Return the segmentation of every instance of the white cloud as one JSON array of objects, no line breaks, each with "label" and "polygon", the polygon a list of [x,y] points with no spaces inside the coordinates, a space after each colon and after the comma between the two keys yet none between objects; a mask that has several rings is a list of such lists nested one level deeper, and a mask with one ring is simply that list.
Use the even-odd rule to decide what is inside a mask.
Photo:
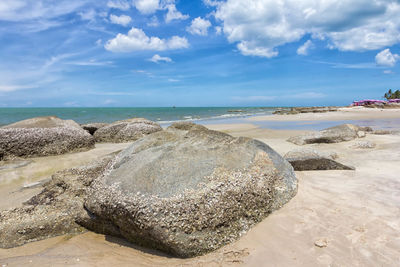
[{"label": "white cloud", "polygon": [[215,32],[218,36],[219,35],[222,33],[222,27],[218,26],[216,26],[215,28]]},{"label": "white cloud", "polygon": [[150,22],[147,23],[147,26],[151,27],[155,27],[159,26],[159,22],[157,17],[155,16],[153,16],[150,21]]},{"label": "white cloud", "polygon": [[215,17],[222,22],[224,32],[229,42],[237,44],[239,50],[246,55],[254,55],[264,57],[278,56],[278,47],[287,43],[296,42],[308,34],[314,39],[327,40],[330,49],[338,49],[342,51],[360,51],[380,49],[400,42],[400,1],[388,0],[378,0],[374,1],[368,0],[326,0],[322,1],[310,0],[297,1],[291,0],[228,0],[217,5]]},{"label": "white cloud", "polygon": [[118,24],[123,26],[127,26],[131,21],[132,20],[130,16],[124,15],[118,16],[111,14],[110,17],[110,21],[115,24]]},{"label": "white cloud", "polygon": [[166,6],[166,7],[168,11],[165,17],[165,21],[168,23],[172,21],[173,20],[185,20],[189,18],[189,16],[188,15],[184,15],[175,8],[177,7],[173,4],[170,4]]},{"label": "white cloud", "polygon": [[297,54],[300,55],[308,55],[309,50],[313,47],[313,44],[311,40],[307,40],[304,44],[297,49]]},{"label": "white cloud", "polygon": [[178,79],[169,78],[168,81],[171,82],[180,82],[180,80]]},{"label": "white cloud", "polygon": [[157,54],[156,54],[151,58],[148,60],[151,61],[155,63],[162,62],[160,61],[168,62],[172,62],[172,59],[168,57],[163,57]]},{"label": "white cloud", "polygon": [[124,0],[111,0],[113,1],[108,1],[107,6],[111,8],[118,9],[126,11],[126,10],[130,9],[130,3]]},{"label": "white cloud", "polygon": [[209,0],[203,0],[203,2],[206,6],[210,6],[212,7],[220,5],[222,2],[223,1]]},{"label": "white cloud", "polygon": [[111,61],[98,61],[94,59],[91,59],[87,61],[76,61],[66,62],[67,64],[81,66],[106,66],[111,65],[114,63]]},{"label": "white cloud", "polygon": [[383,73],[386,74],[393,74],[395,73],[391,70],[384,70]]},{"label": "white cloud", "polygon": [[243,55],[248,56],[256,56],[269,58],[274,57],[278,55],[278,52],[275,50],[267,47],[257,46],[253,44],[246,41],[241,41],[237,46]]},{"label": "white cloud", "polygon": [[378,65],[391,67],[395,66],[396,63],[399,59],[400,61],[400,56],[397,54],[392,54],[390,50],[389,49],[385,49],[377,54],[375,58],[376,64]]},{"label": "white cloud", "polygon": [[0,92],[10,92],[20,90],[33,88],[32,86],[22,85],[0,85]]},{"label": "white cloud", "polygon": [[174,36],[169,39],[161,39],[157,37],[149,37],[140,29],[133,27],[128,33],[127,35],[119,33],[116,37],[110,40],[105,44],[105,48],[110,51],[115,52],[127,52],[149,50],[158,51],[187,48],[189,44],[186,38],[177,36]]},{"label": "white cloud", "polygon": [[87,1],[80,1],[60,0],[56,1],[38,0],[0,0],[0,20],[11,21],[22,21],[36,19],[49,19],[58,17],[67,14],[78,11],[81,7],[85,5]]},{"label": "white cloud", "polygon": [[158,9],[161,9],[160,2],[159,0],[133,0],[133,4],[140,13],[145,14],[151,14],[155,13]]},{"label": "white cloud", "polygon": [[190,27],[187,27],[187,31],[191,33],[191,34],[205,36],[208,34],[208,28],[211,27],[211,22],[208,20],[203,19],[200,17],[196,17],[198,18],[193,19],[191,23]]},{"label": "white cloud", "polygon": [[82,20],[86,20],[93,21],[95,18],[97,14],[95,11],[96,10],[91,9],[90,10],[82,12],[79,12],[79,14]]}]

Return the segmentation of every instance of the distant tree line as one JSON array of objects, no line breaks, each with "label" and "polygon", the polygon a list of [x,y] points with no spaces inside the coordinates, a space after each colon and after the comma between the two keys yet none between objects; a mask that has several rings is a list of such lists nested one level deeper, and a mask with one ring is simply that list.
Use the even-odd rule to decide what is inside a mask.
[{"label": "distant tree line", "polygon": [[392,91],[390,88],[389,91],[387,93],[386,92],[384,96],[387,100],[392,99],[400,99],[400,91],[398,90],[397,90],[393,92]]}]

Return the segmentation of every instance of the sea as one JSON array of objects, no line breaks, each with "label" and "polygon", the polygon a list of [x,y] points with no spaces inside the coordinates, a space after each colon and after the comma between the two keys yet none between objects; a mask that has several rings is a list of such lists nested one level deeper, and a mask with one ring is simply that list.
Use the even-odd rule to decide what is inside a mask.
[{"label": "sea", "polygon": [[5,125],[29,118],[44,116],[56,116],[62,119],[70,119],[82,124],[96,122],[104,122],[108,123],[129,118],[143,118],[160,123],[162,125],[168,125],[177,121],[192,121],[198,123],[218,123],[233,118],[237,119],[260,115],[269,115],[278,108],[274,107],[158,107],[148,108],[126,107],[111,108],[97,107],[86,108],[84,107],[76,108],[0,108],[0,126]]}]

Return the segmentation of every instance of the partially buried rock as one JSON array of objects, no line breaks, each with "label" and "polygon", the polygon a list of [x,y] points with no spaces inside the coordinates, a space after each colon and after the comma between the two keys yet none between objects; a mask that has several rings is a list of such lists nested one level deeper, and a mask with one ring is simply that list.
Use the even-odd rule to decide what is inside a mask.
[{"label": "partially buried rock", "polygon": [[163,130],[160,125],[154,122],[141,118],[136,118],[120,121],[118,121],[100,128],[94,132],[94,136],[97,142],[106,142],[115,143],[135,141],[149,134]]},{"label": "partially buried rock", "polygon": [[267,145],[259,141],[248,138],[237,138],[190,123],[178,123],[171,126],[166,130],[149,135],[137,141],[117,156],[105,171],[103,176],[93,182],[85,206],[90,215],[90,220],[79,221],[83,226],[101,233],[108,230],[124,237],[130,241],[141,245],[162,250],[176,256],[189,257],[200,255],[218,248],[235,240],[270,213],[286,204],[297,192],[297,181],[291,165]]},{"label": "partially buried rock", "polygon": [[334,160],[337,156],[336,153],[327,153],[322,152],[312,149],[300,149],[298,150],[294,150],[287,153],[284,157],[293,167],[297,171],[322,170],[354,170],[354,168],[349,166],[344,165]]},{"label": "partially buried rock", "polygon": [[317,143],[337,143],[346,141],[350,141],[357,138],[365,137],[365,132],[369,132],[373,130],[368,127],[362,127],[350,124],[341,125],[325,129],[321,131],[307,134],[293,137],[289,138],[288,141],[298,145],[312,144]]},{"label": "partially buried rock", "polygon": [[72,120],[63,120],[53,116],[48,117],[39,117],[25,120],[12,124],[0,128],[0,154],[3,153],[3,157],[24,157],[41,156],[56,155],[74,151],[84,150],[94,147],[94,141],[93,137]]},{"label": "partially buried rock", "polygon": [[[87,190],[95,178],[99,176],[112,158],[112,156],[108,156],[87,166],[63,171],[59,172],[52,176],[52,179],[44,185],[43,191],[29,200],[21,207],[0,211],[0,248],[9,248],[22,245],[28,242],[36,241],[51,237],[68,233],[79,233],[87,230],[77,223],[83,220],[90,221],[89,215],[85,210],[83,205],[87,195]],[[107,231],[112,231],[112,226],[104,225]],[[109,235],[114,233],[108,232]]]},{"label": "partially buried rock", "polygon": [[104,127],[108,125],[108,123],[87,123],[89,124],[85,124],[81,125],[81,127],[92,135],[94,135],[95,132],[100,128]]},{"label": "partially buried rock", "polygon": [[357,142],[351,146],[351,148],[358,149],[371,149],[376,147],[376,144],[370,141],[359,141]]}]

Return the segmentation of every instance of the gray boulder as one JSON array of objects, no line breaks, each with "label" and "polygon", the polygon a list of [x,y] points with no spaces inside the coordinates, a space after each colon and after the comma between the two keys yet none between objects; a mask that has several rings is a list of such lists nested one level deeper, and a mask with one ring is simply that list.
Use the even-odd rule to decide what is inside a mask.
[{"label": "gray boulder", "polygon": [[362,127],[350,124],[341,125],[325,129],[321,131],[293,137],[289,138],[288,141],[298,145],[312,144],[317,143],[337,143],[345,141],[350,141],[357,138],[365,137],[365,132],[372,130],[368,127]]},{"label": "gray boulder", "polygon": [[86,124],[82,124],[81,127],[92,135],[94,135],[94,134],[98,129],[106,126],[110,124],[107,123],[90,123]]},{"label": "gray boulder", "polygon": [[334,153],[328,153],[319,151],[312,149],[300,149],[298,150],[293,150],[288,152],[284,157],[293,167],[295,171],[323,170],[354,170],[354,168],[349,166],[344,165],[334,160],[337,158],[337,154],[333,152]]},{"label": "gray boulder", "polygon": [[3,153],[3,158],[10,157],[24,157],[41,156],[56,155],[74,151],[89,149],[94,147],[94,141],[93,137],[72,120],[62,120],[53,116],[48,117],[39,117],[25,120],[12,124],[0,128],[0,154]]},{"label": "gray boulder", "polygon": [[94,135],[96,142],[106,142],[115,143],[135,141],[149,134],[163,130],[160,125],[154,122],[141,118],[134,118],[121,121],[118,121],[100,128],[96,131],[95,131]]},{"label": "gray boulder", "polygon": [[175,256],[190,257],[203,254],[216,249],[235,240],[270,213],[288,202],[297,193],[297,181],[291,165],[267,145],[259,141],[248,138],[237,138],[190,123],[176,123],[165,130],[147,136],[137,141],[118,155],[106,169],[103,176],[95,180],[90,188],[85,207],[90,215],[91,220],[83,220],[79,222],[87,228],[103,234],[105,230],[112,232],[140,245],[162,250]]}]

